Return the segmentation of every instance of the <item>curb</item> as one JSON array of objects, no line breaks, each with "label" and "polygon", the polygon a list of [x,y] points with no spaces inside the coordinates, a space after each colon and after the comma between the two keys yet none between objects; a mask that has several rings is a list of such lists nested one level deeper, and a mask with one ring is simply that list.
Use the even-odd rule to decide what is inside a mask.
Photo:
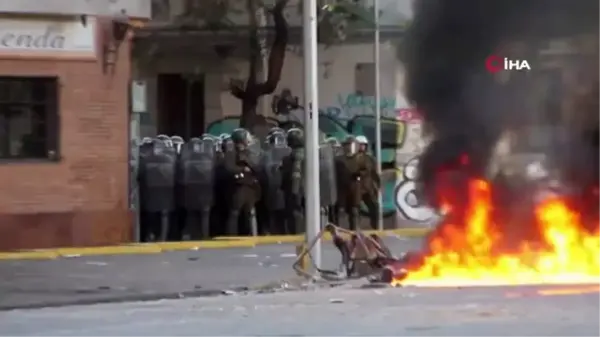
[{"label": "curb", "polygon": [[[148,243],[136,243],[114,246],[92,247],[82,247],[47,249],[15,251],[11,252],[0,252],[0,261],[5,260],[47,260],[63,258],[86,256],[111,255],[154,254],[173,251],[198,250],[205,249],[250,248],[260,245],[290,243],[295,244],[302,243],[306,240],[304,235],[281,235],[277,236],[241,237],[217,237],[209,241],[192,241],[170,242]],[[377,234],[381,236],[389,236],[393,235],[410,238],[421,237],[427,234],[431,230],[428,228],[403,228],[403,229],[376,231],[363,231],[367,234]],[[331,236],[327,232],[324,236],[324,240],[331,240]]]},{"label": "curb", "polygon": [[140,243],[128,244],[117,246],[89,247],[84,247],[62,248],[7,252],[0,252],[0,260],[45,260],[63,258],[86,256],[111,255],[154,254],[165,252],[174,251],[209,249],[240,248],[250,248],[256,245],[254,242],[246,240],[214,240],[210,241],[192,241],[172,242],[150,243]]},{"label": "curb", "polygon": [[[301,234],[297,235],[281,235],[269,236],[247,237],[234,237],[236,236],[228,237],[215,237],[214,240],[219,241],[239,242],[246,241],[252,242],[256,245],[258,245],[288,243],[303,243],[305,240],[305,235]],[[390,236],[397,236],[409,238],[419,238],[424,236],[430,232],[431,228],[401,228],[403,229],[385,230],[381,231],[373,230],[361,231],[366,234],[376,234],[383,237]],[[330,233],[325,233],[322,239],[329,241],[332,239]]]},{"label": "curb", "polygon": [[74,300],[41,302],[18,305],[0,305],[0,312],[4,311],[19,310],[27,310],[47,308],[55,308],[71,306],[86,305],[127,303],[130,302],[144,302],[164,300],[170,300],[186,298],[212,297],[229,295],[228,292],[237,293],[242,293],[251,291],[251,289],[244,287],[239,287],[226,290],[209,289],[201,290],[195,290],[178,292],[160,293],[132,294],[101,298],[90,298]]}]

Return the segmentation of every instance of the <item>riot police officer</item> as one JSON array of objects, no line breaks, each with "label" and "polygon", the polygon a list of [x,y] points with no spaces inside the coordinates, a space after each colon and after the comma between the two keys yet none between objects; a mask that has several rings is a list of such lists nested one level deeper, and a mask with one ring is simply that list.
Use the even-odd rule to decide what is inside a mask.
[{"label": "riot police officer", "polygon": [[286,135],[284,130],[280,128],[273,128],[269,131],[265,144],[261,162],[262,162],[261,168],[263,173],[262,178],[262,197],[257,205],[256,212],[259,231],[264,233],[279,234],[286,234],[284,223],[286,222],[284,195],[282,188],[283,177],[281,168],[284,158],[289,155],[291,149],[287,146]]},{"label": "riot police officer", "polygon": [[297,233],[303,232],[304,198],[304,176],[303,172],[305,156],[304,149],[304,134],[301,129],[293,128],[287,131],[287,145],[291,148],[291,153],[282,161],[282,187],[285,197],[285,206],[287,218],[285,227],[287,233],[292,232]]},{"label": "riot police officer", "polygon": [[361,172],[362,168],[357,156],[358,150],[358,144],[354,136],[348,136],[343,143],[343,156],[338,157],[336,164],[336,172],[338,191],[338,206],[344,209],[348,217],[349,229],[356,230],[359,217],[359,209],[362,197],[361,180],[362,176]]},{"label": "riot police officer", "polygon": [[186,143],[182,147],[179,166],[179,196],[182,218],[182,233],[193,239],[207,239],[210,235],[210,218],[211,208],[214,203],[215,166],[216,162],[215,157],[215,138],[209,135],[205,135],[201,138],[192,138]]},{"label": "riot police officer", "polygon": [[221,148],[220,150],[221,154],[224,154],[228,152],[233,152],[234,148],[234,145],[230,134],[226,133],[222,134],[218,137]]},{"label": "riot police officer", "polygon": [[259,182],[258,158],[255,153],[252,153],[249,147],[254,140],[248,131],[240,128],[233,131],[231,135],[231,139],[234,145],[234,151],[225,154],[223,164],[226,174],[226,189],[229,196],[226,230],[228,235],[235,235],[239,233],[238,222],[241,216],[243,225],[242,232],[249,232],[251,227],[251,212],[260,197],[261,190]]},{"label": "riot police officer", "polygon": [[381,187],[381,182],[377,170],[377,166],[376,159],[368,153],[368,141],[366,137],[361,135],[356,137],[358,148],[357,159],[361,168],[361,177],[360,181],[361,191],[361,198],[367,208],[371,227],[376,230],[378,226],[379,202],[377,197]]}]

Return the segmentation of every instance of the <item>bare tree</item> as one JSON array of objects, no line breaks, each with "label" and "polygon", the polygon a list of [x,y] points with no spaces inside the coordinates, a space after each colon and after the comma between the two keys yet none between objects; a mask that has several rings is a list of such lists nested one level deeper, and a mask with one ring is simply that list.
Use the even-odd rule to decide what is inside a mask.
[{"label": "bare tree", "polygon": [[[258,80],[261,59],[260,27],[255,13],[268,7],[262,0],[245,0],[245,10],[249,18],[249,37],[248,76],[246,81],[230,80],[229,89],[232,95],[241,101],[241,115],[240,123],[242,127],[251,129],[262,121],[257,110],[260,97],[271,94],[274,92],[280,80],[285,58],[286,48],[289,42],[289,28],[283,12],[290,0],[276,0],[274,5],[266,11],[272,16],[274,25],[274,37],[270,47],[266,77],[265,81]],[[368,21],[370,20],[363,7],[358,4],[356,0],[339,0],[335,2],[325,0],[319,8],[320,30],[320,36],[325,43],[332,43],[345,38],[348,22],[359,20]],[[232,21],[228,19],[228,14],[234,11],[231,0],[185,0],[185,10],[180,19],[183,24],[194,25],[203,24],[206,29],[228,29],[235,25]],[[302,5],[302,0],[298,2]]]},{"label": "bare tree", "polygon": [[261,54],[261,49],[258,29],[259,29],[255,14],[259,10],[256,0],[247,0],[247,7],[250,14],[250,39],[249,72],[244,88],[237,82],[231,80],[230,87],[231,94],[241,100],[242,107],[240,123],[242,127],[252,128],[257,122],[257,110],[259,98],[264,95],[268,95],[274,92],[280,80],[285,57],[285,52],[288,41],[288,26],[285,18],[283,12],[287,4],[288,0],[278,0],[275,6],[270,11],[274,22],[275,36],[269,52],[266,81],[260,82],[257,80]]}]

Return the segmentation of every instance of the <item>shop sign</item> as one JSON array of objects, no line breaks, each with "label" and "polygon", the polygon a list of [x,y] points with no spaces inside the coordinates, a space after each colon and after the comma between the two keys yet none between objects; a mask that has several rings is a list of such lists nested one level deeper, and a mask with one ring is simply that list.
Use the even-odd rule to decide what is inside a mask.
[{"label": "shop sign", "polygon": [[10,19],[1,18],[0,21],[0,53],[18,53],[28,55],[44,54],[45,55],[52,54],[59,55],[95,56],[95,20],[92,18],[88,18],[85,23],[77,18],[69,20]]}]

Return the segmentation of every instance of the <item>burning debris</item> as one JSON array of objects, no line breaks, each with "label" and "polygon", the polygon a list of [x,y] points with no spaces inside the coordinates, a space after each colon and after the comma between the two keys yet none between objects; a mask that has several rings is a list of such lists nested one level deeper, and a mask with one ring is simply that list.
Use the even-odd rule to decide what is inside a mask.
[{"label": "burning debris", "polygon": [[402,259],[394,257],[378,235],[374,234],[367,235],[360,231],[353,231],[347,230],[329,223],[325,227],[318,236],[301,251],[293,266],[294,270],[300,275],[311,277],[301,266],[303,260],[308,256],[310,251],[317,241],[327,233],[331,236],[333,243],[340,253],[342,258],[339,270],[333,270],[317,269],[321,276],[330,280],[336,280],[366,277],[376,277],[378,281],[382,271],[386,267],[392,264],[401,263]]},{"label": "burning debris", "polygon": [[[420,181],[422,193],[430,203],[444,211],[445,219],[428,238],[426,246],[412,266],[396,269],[392,283],[434,286],[564,283],[597,283],[600,278],[600,250],[598,211],[598,47],[571,51],[570,60],[561,60],[566,74],[592,72],[592,76],[583,76],[565,84],[562,75],[558,80],[545,76],[544,61],[536,53],[551,41],[557,40],[598,40],[598,1],[582,0],[573,3],[562,0],[487,0],[416,0],[413,21],[406,38],[404,55],[407,77],[407,95],[423,116],[431,141],[420,160]],[[491,169],[499,140],[508,132],[517,132],[524,123],[537,129],[550,124],[562,133],[550,132],[548,140],[536,150],[549,159],[547,168],[536,170],[537,176],[519,175],[506,168]],[[534,60],[531,73],[512,72],[501,82],[484,67],[486,57],[495,53]],[[560,85],[562,101],[551,102],[538,109],[531,108],[538,83],[549,82],[549,87]],[[593,69],[580,68],[582,64],[597,67]],[[566,101],[572,108],[564,109]]]},{"label": "burning debris", "polygon": [[[580,215],[570,209],[566,201],[559,197],[546,199],[534,208],[534,217],[528,225],[533,236],[524,236],[525,231],[519,232],[520,236],[511,236],[510,226],[494,222],[491,184],[482,180],[471,180],[468,184],[468,195],[469,203],[466,207],[464,216],[457,217],[451,216],[434,231],[428,239],[427,251],[423,253],[422,260],[418,265],[410,267],[408,272],[401,272],[392,283],[407,285],[432,286],[507,285],[526,284],[564,284],[597,283],[600,278],[600,240],[597,232],[590,232],[582,225]],[[454,223],[456,219],[465,223]]]}]

